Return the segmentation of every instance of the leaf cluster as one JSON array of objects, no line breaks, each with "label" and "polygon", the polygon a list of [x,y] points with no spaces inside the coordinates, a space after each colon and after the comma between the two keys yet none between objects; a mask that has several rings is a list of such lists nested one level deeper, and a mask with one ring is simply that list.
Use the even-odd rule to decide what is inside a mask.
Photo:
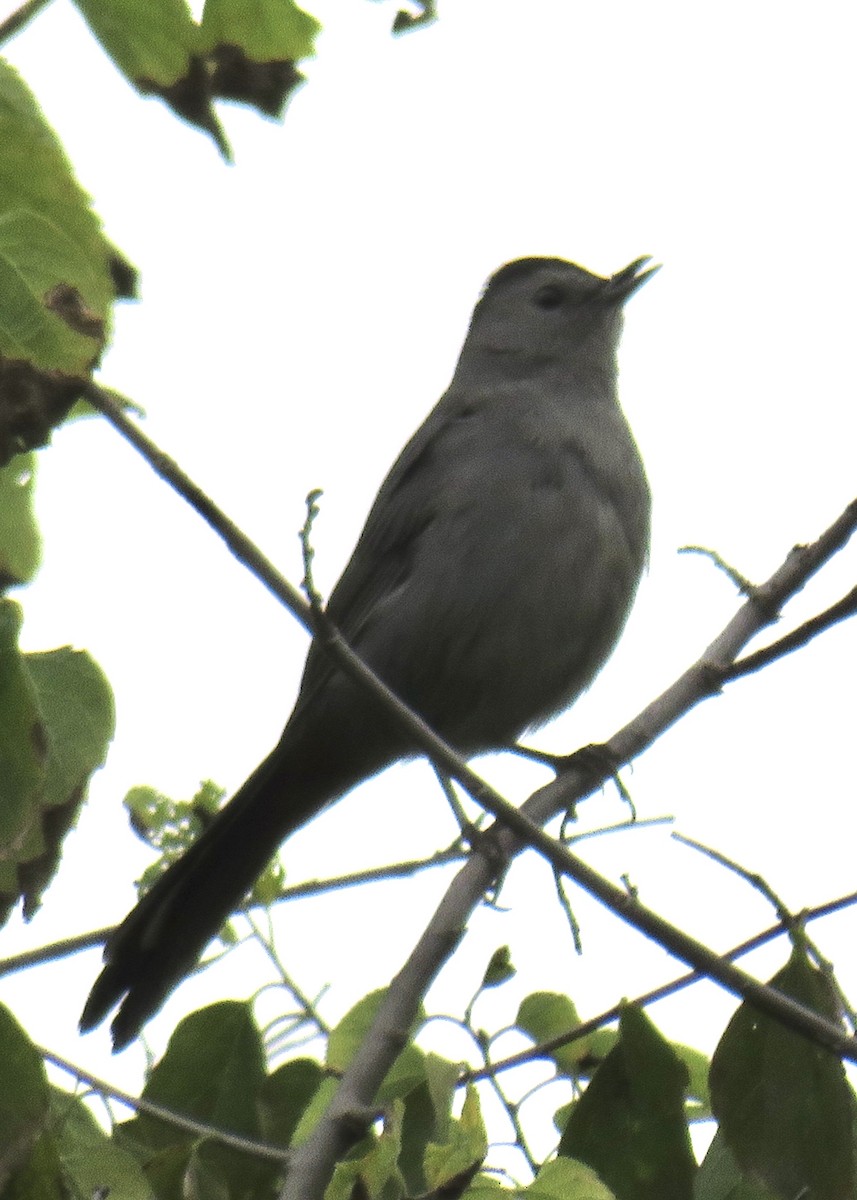
[{"label": "leaf cluster", "polygon": [[[421,1050],[413,1039],[427,1023],[424,1014],[384,1080],[368,1127],[355,1127],[354,1142],[326,1191],[327,1200],[519,1196],[576,1200],[777,1200],[805,1195],[824,1200],[842,1200],[855,1194],[855,1097],[838,1060],[745,1004],[735,1013],[709,1066],[699,1052],[668,1043],[638,1006],[627,1004],[615,1030],[604,1029],[550,1053],[556,1077],[571,1086],[575,1097],[554,1114],[559,1136],[556,1155],[537,1166],[531,1183],[514,1183],[493,1170],[477,1084],[467,1083],[461,1065]],[[292,1149],[303,1144],[329,1104],[383,997],[375,992],[357,1003],[328,1036],[323,1061],[301,1055],[269,1070],[265,1042],[248,1003],[217,1002],[183,1019],[145,1084],[136,1115],[103,1132],[81,1095],[69,1095],[47,1084],[41,1055],[10,1015],[0,1009],[3,1104],[0,1108],[0,1143],[8,1148],[0,1196],[105,1196],[176,1200],[189,1194],[226,1200],[268,1200],[276,1195]],[[561,995],[535,992],[521,1003],[514,1027],[536,1043],[579,1025],[572,1001]],[[836,1009],[828,981],[797,948],[772,983],[784,992],[830,1015]],[[714,1115],[719,1129],[701,1165],[694,1158],[689,1129]]]}]

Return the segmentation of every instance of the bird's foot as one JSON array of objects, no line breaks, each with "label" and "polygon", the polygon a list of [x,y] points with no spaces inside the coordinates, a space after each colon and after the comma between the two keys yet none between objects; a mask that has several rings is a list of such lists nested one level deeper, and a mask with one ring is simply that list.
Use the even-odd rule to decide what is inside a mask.
[{"label": "bird's foot", "polygon": [[634,813],[634,807],[629,792],[619,776],[621,765],[607,743],[592,743],[566,755],[556,754],[516,744],[508,749],[515,753],[542,764],[554,770],[558,776],[572,770],[578,771],[592,779],[593,783],[612,779],[623,800]]}]

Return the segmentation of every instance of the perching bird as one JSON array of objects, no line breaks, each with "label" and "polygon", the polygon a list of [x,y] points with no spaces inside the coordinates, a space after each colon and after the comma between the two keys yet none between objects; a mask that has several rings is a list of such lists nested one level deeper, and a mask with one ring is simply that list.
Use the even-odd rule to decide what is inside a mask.
[{"label": "perching bird", "polygon": [[[328,603],[327,612],[354,649],[385,683],[464,756],[508,745],[577,699],[605,662],[625,622],[646,559],[649,539],[650,496],[640,457],[616,397],[616,356],[625,301],[655,272],[643,257],[607,279],[558,258],[527,258],[505,265],[491,278],[477,306],[450,387],[399,456],[378,493],[354,552]],[[94,1027],[121,1001],[112,1029],[115,1049],[130,1043],[241,902],[281,841],[356,784],[417,750],[371,695],[340,671],[315,642],[310,648],[297,703],[277,745],[180,860],[170,867],[107,940],[104,966],[85,1007],[80,1027]]]}]

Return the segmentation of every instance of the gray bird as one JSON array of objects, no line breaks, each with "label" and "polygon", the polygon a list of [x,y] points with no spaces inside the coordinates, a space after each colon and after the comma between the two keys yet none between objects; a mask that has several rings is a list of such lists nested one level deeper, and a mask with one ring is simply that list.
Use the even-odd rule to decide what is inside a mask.
[{"label": "gray bird", "polygon": [[[655,271],[643,257],[607,279],[558,258],[526,258],[503,266],[489,281],[476,307],[450,387],[399,456],[378,493],[354,552],[328,603],[327,613],[356,651],[384,682],[464,756],[508,745],[576,700],[603,665],[623,628],[648,554],[650,498],[642,462],[616,396],[616,358],[624,303]],[[392,719],[314,643],[310,648],[296,705],[277,745],[189,849],[139,902],[105,944],[105,964],[85,1007],[80,1028],[91,1029],[121,1000],[112,1028],[115,1049],[127,1045],[196,961],[229,914],[239,906],[279,843],[330,803],[391,763],[419,752]]]}]

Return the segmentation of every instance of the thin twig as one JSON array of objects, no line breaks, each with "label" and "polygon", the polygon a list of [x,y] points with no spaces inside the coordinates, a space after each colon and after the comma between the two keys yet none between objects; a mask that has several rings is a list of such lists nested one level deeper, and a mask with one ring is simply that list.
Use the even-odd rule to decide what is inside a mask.
[{"label": "thin twig", "polygon": [[674,830],[670,836],[681,844],[700,853],[741,878],[769,902],[786,931],[790,932],[799,926],[799,921],[761,875],[746,868],[725,854],[695,839]]},{"label": "thin twig", "polygon": [[644,818],[632,818],[567,835],[563,839],[568,845],[577,844],[583,841],[621,832],[634,832],[642,829],[674,824],[675,819],[671,814],[658,817]]},{"label": "thin twig", "polygon": [[[515,1146],[521,1154],[533,1175],[537,1174],[539,1166],[529,1146],[519,1114],[521,1105],[520,1101],[514,1101],[507,1096],[498,1078],[494,1075],[487,1075],[485,1078],[493,1091],[498,1102],[501,1106],[512,1128],[515,1140],[511,1144]],[[487,1048],[482,1048],[483,1055],[487,1065]]]},{"label": "thin twig", "polygon": [[322,489],[317,488],[310,491],[306,498],[307,515],[304,524],[299,533],[301,543],[304,572],[302,587],[315,617],[319,617],[323,610],[323,603],[321,595],[315,587],[312,570],[312,564],[315,552],[311,542],[311,535],[313,524],[320,511],[320,507],[317,502],[323,494]]},{"label": "thin twig", "polygon": [[847,1018],[852,1030],[857,1029],[857,1014],[835,977],[831,964],[807,935],[804,926],[804,918],[799,914],[794,914],[766,880],[757,872],[751,871],[721,852],[674,830],[672,837],[677,841],[703,854],[738,876],[763,895],[775,910],[777,916],[795,944],[804,947],[812,959],[828,980],[831,991],[836,997],[841,1012]]},{"label": "thin twig", "polygon": [[135,1097],[85,1070],[66,1059],[43,1047],[37,1047],[42,1058],[70,1074],[100,1094],[109,1096],[138,1112],[143,1112],[198,1137],[217,1142],[256,1157],[284,1164],[288,1163],[291,1153],[288,1149],[245,1137],[193,1119],[141,1097]]},{"label": "thin twig", "polygon": [[459,830],[459,836],[455,844],[471,849],[474,841],[478,837],[480,826],[486,815],[482,811],[474,822],[470,820],[461,803],[453,785],[448,775],[433,765],[433,769],[439,785],[448,803]]},{"label": "thin twig", "polygon": [[71,937],[8,957],[0,961],[0,977],[34,966],[63,959],[84,950],[94,948],[104,944],[116,926],[110,926]]},{"label": "thin twig", "polygon": [[462,861],[466,854],[457,844],[424,858],[403,861],[399,863],[360,870],[322,880],[311,880],[283,888],[276,898],[275,904],[369,883],[409,877],[423,871]]},{"label": "thin twig", "polygon": [[723,558],[719,553],[707,547],[696,545],[686,545],[679,548],[678,553],[683,554],[695,554],[706,557],[720,570],[727,576],[741,594],[750,597],[753,593],[754,587],[751,581]]},{"label": "thin twig", "polygon": [[252,916],[247,912],[246,917],[256,941],[262,948],[280,977],[281,986],[290,993],[303,1010],[305,1021],[315,1025],[318,1033],[329,1037],[331,1028],[318,1011],[314,1003],[303,991],[286,969],[276,950],[272,936],[266,936]]},{"label": "thin twig", "polygon": [[128,416],[116,394],[91,382],[85,389],[85,397],[141,455],[153,470],[198,513],[223,540],[233,555],[282,603],[286,606],[308,631],[312,632],[312,620],[310,607],[300,594],[276,569],[247,536],[168,455],[161,450]]},{"label": "thin twig", "polygon": [[571,901],[564,888],[564,875],[555,868],[552,872],[556,896],[570,933],[575,953],[579,955],[583,954],[583,945],[581,928],[573,909]]},{"label": "thin twig", "polygon": [[8,16],[0,25],[0,45],[2,45],[18,32],[36,16],[38,12],[49,4],[52,0],[29,0]]}]

